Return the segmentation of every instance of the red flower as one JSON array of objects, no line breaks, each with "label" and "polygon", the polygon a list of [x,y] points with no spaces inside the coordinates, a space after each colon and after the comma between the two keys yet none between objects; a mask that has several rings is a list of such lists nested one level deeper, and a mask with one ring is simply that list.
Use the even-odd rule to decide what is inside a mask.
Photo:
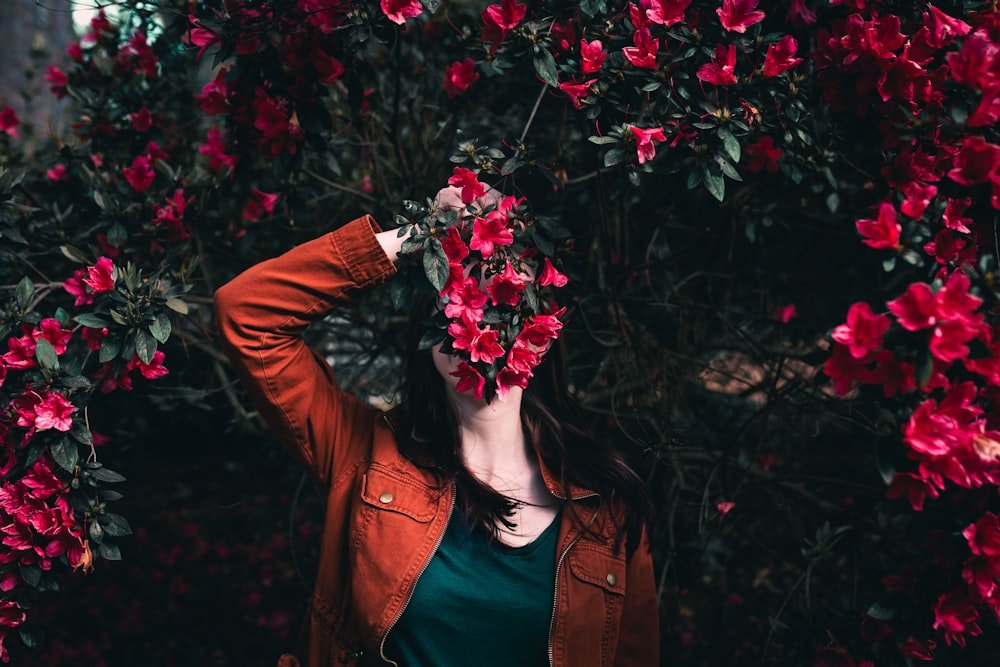
[{"label": "red flower", "polygon": [[896,210],[890,202],[883,202],[879,207],[879,213],[877,219],[862,219],[855,222],[856,229],[864,238],[863,243],[875,249],[896,249],[899,245],[899,238],[901,231],[901,226],[897,221]]},{"label": "red flower", "polygon": [[965,528],[962,534],[966,539],[973,554],[995,558],[1000,556],[1000,516],[987,512],[979,520]]},{"label": "red flower", "polygon": [[955,160],[953,168],[948,172],[948,176],[959,184],[969,186],[989,181],[997,175],[997,171],[1000,166],[1000,147],[986,142],[981,136],[976,135],[964,137],[960,150]]},{"label": "red flower", "polygon": [[144,363],[136,356],[127,364],[127,369],[131,369],[138,368],[142,376],[147,379],[154,379],[160,377],[169,373],[168,369],[162,364],[165,358],[165,354],[162,350],[157,350],[148,364]]},{"label": "red flower", "polygon": [[496,380],[497,386],[496,390],[498,399],[502,402],[506,401],[511,389],[517,387],[525,390],[532,374],[517,371],[508,367],[502,369],[498,374]]},{"label": "red flower", "polygon": [[32,336],[36,341],[40,338],[43,338],[51,344],[57,354],[62,354],[66,351],[68,342],[72,337],[72,331],[67,329],[63,329],[59,321],[53,318],[44,318],[32,332]]},{"label": "red flower", "polygon": [[478,250],[483,258],[489,258],[494,252],[495,246],[510,245],[513,241],[513,235],[507,225],[506,215],[498,211],[492,211],[484,218],[476,218],[473,226],[473,230],[469,246],[473,250]]},{"label": "red flower", "polygon": [[488,364],[493,362],[496,357],[503,355],[503,349],[498,343],[498,332],[488,327],[483,330],[479,330],[478,321],[473,319],[466,311],[459,322],[453,322],[449,325],[448,332],[454,339],[453,346],[457,349],[469,351],[471,361],[474,363],[482,361]]},{"label": "red flower", "polygon": [[850,307],[847,316],[847,322],[836,327],[831,336],[837,342],[848,347],[848,351],[854,358],[859,359],[865,358],[870,352],[876,350],[882,346],[882,338],[890,325],[890,319],[884,315],[874,313],[866,302],[857,302]]},{"label": "red flower", "polygon": [[0,357],[5,367],[13,369],[22,369],[31,368],[36,366],[35,353],[36,346],[34,338],[30,336],[26,336],[18,338],[9,338],[7,342],[9,351]]},{"label": "red flower", "polygon": [[487,286],[487,291],[494,305],[505,304],[509,306],[516,306],[520,300],[521,294],[528,282],[528,276],[515,270],[512,262],[507,262],[504,271],[500,274],[495,276]]},{"label": "red flower", "polygon": [[933,627],[944,635],[947,644],[956,643],[960,646],[965,647],[965,634],[976,636],[982,634],[982,630],[977,623],[979,615],[975,607],[964,592],[957,590],[940,596],[935,607],[935,621]]},{"label": "red flower", "polygon": [[83,281],[86,276],[86,268],[81,268],[74,271],[74,276],[63,281],[63,288],[69,293],[75,297],[74,306],[77,307],[90,304],[93,300],[91,295],[87,290]]},{"label": "red flower", "polygon": [[763,67],[763,73],[764,77],[771,77],[776,76],[794,67],[803,61],[802,59],[794,57],[797,50],[797,41],[790,35],[785,35],[776,43],[769,46],[768,48]]},{"label": "red flower", "polygon": [[404,24],[408,18],[412,18],[420,15],[423,11],[423,7],[419,0],[380,0],[380,6],[384,14],[393,22],[400,25]]},{"label": "red flower", "polygon": [[545,348],[558,336],[563,324],[558,318],[565,313],[565,307],[554,313],[536,315],[527,321],[520,335],[529,343],[538,348]]},{"label": "red flower", "polygon": [[792,2],[785,20],[797,27],[814,24],[817,19],[815,12],[806,7],[804,0],[792,0]]},{"label": "red flower", "polygon": [[460,266],[465,258],[468,257],[470,250],[461,237],[460,233],[456,227],[450,227],[446,233],[445,237],[439,239],[443,249],[448,258],[450,266]]},{"label": "red flower", "polygon": [[543,268],[538,280],[539,285],[545,286],[552,285],[555,287],[564,287],[568,282],[568,278],[554,267],[547,256],[543,261]]},{"label": "red flower", "polygon": [[83,281],[95,294],[111,291],[115,288],[115,276],[116,270],[113,261],[106,257],[100,257],[94,265],[87,268],[87,274]]},{"label": "red flower", "polygon": [[208,115],[226,114],[229,110],[229,105],[228,98],[229,90],[225,77],[228,71],[226,67],[221,67],[213,80],[204,86],[200,94],[196,98],[200,109]]},{"label": "red flower", "polygon": [[46,178],[51,181],[55,182],[67,180],[67,171],[65,165],[59,163],[46,171]]},{"label": "red flower", "polygon": [[756,142],[747,146],[746,151],[747,155],[751,158],[747,168],[751,171],[755,173],[766,169],[768,172],[777,173],[779,169],[779,161],[783,155],[783,149],[773,146],[773,137],[765,135]]},{"label": "red flower", "polygon": [[469,88],[473,83],[479,79],[479,74],[475,69],[475,63],[471,58],[467,58],[463,61],[457,61],[452,63],[446,68],[443,87],[449,99],[453,98],[458,94]]},{"label": "red flower", "polygon": [[899,392],[905,393],[916,389],[913,365],[897,360],[891,350],[882,349],[876,355],[876,367],[869,378],[870,382],[882,386],[884,396],[888,398]]},{"label": "red flower", "polygon": [[221,36],[211,30],[201,27],[194,15],[189,15],[189,21],[193,27],[189,31],[189,40],[193,45],[201,47],[197,55],[197,59],[201,58],[209,46],[221,42]]},{"label": "red flower", "polygon": [[958,83],[980,90],[988,90],[1000,84],[1000,45],[992,39],[988,31],[984,28],[980,28],[967,37],[964,41],[960,51],[948,53],[946,57],[952,78]]},{"label": "red flower", "polygon": [[937,325],[932,333],[929,346],[932,356],[943,363],[949,363],[967,357],[970,351],[966,343],[980,334],[980,328],[977,324],[956,319],[942,321]]},{"label": "red flower", "polygon": [[968,127],[980,127],[996,124],[1000,118],[1000,85],[991,89],[984,91],[979,104],[967,121]]},{"label": "red flower", "polygon": [[61,394],[57,392],[51,392],[40,402],[34,408],[35,415],[34,426],[38,431],[52,429],[65,432],[72,428],[72,415],[76,408]]},{"label": "red flower", "polygon": [[65,73],[56,65],[50,65],[44,77],[50,85],[50,91],[59,99],[64,99],[67,95],[66,87],[68,84],[68,79]]},{"label": "red flower", "polygon": [[735,73],[736,49],[734,44],[725,45],[721,44],[715,47],[714,55],[711,62],[701,65],[696,74],[697,78],[714,85],[728,85],[738,82]]},{"label": "red flower", "polygon": [[269,214],[273,212],[276,203],[280,196],[279,194],[265,193],[256,188],[252,188],[251,192],[252,198],[246,202],[243,209],[242,216],[245,220],[252,222],[256,222],[262,217],[265,212]]},{"label": "red flower", "polygon": [[764,12],[756,10],[759,0],[723,0],[722,7],[716,11],[725,30],[743,33],[751,26],[761,21],[766,17]]},{"label": "red flower", "polygon": [[471,391],[477,400],[482,400],[485,386],[485,380],[482,375],[466,362],[462,361],[458,365],[456,370],[449,373],[449,375],[456,377],[458,381],[455,388],[457,392],[467,392]]},{"label": "red flower", "polygon": [[477,321],[481,320],[483,316],[483,307],[489,297],[480,287],[479,282],[476,278],[470,276],[455,280],[449,280],[441,294],[445,303],[444,310],[446,316],[453,319],[461,319],[467,314],[472,320]]},{"label": "red flower", "polygon": [[323,50],[315,47],[310,53],[312,65],[320,76],[318,79],[320,83],[329,84],[334,82],[344,73],[345,69],[340,61]]},{"label": "red flower", "polygon": [[869,381],[871,374],[866,365],[870,362],[872,358],[857,359],[850,354],[847,347],[838,343],[833,344],[831,356],[824,362],[824,373],[833,380],[835,394],[845,396],[852,390],[856,383],[865,383]]},{"label": "red flower", "polygon": [[954,232],[949,229],[943,229],[938,232],[933,240],[924,245],[924,250],[930,255],[935,257],[938,263],[943,264],[948,264],[960,258],[960,253],[966,246],[968,242],[964,239],[955,236]]},{"label": "red flower", "polygon": [[581,63],[581,70],[583,74],[599,72],[602,67],[607,55],[604,50],[604,44],[598,39],[589,42],[582,40],[580,41]]},{"label": "red flower", "polygon": [[582,108],[582,100],[587,97],[593,94],[592,86],[598,79],[591,79],[581,84],[573,83],[559,83],[559,88],[570,97],[571,101],[576,109]]},{"label": "red flower", "polygon": [[629,125],[629,129],[635,138],[637,146],[637,152],[639,164],[643,164],[647,161],[652,160],[655,156],[655,148],[654,141],[664,142],[666,138],[662,127],[648,128],[640,128],[633,125]]},{"label": "red flower", "polygon": [[622,52],[626,59],[635,67],[654,69],[656,68],[656,55],[659,48],[659,38],[653,39],[648,28],[640,28],[634,33],[633,38],[634,46],[622,48]]},{"label": "red flower", "polygon": [[146,156],[138,156],[133,161],[132,166],[123,168],[123,172],[126,180],[135,192],[145,192],[152,184],[155,178],[155,173],[152,168],[150,158]]},{"label": "red flower", "polygon": [[649,0],[645,15],[651,22],[665,26],[669,26],[683,21],[686,9],[691,4],[691,0]]},{"label": "red flower", "polygon": [[966,211],[972,202],[971,196],[961,199],[955,199],[949,198],[944,213],[943,211],[942,219],[946,227],[953,230],[964,233],[970,233],[970,229],[966,224],[972,222],[972,219],[964,217]]},{"label": "red flower", "polygon": [[209,161],[209,167],[213,172],[218,173],[222,168],[233,169],[238,157],[230,155],[225,152],[225,131],[213,125],[207,132],[206,143],[199,147],[199,153],[208,157]]},{"label": "red flower", "polygon": [[928,41],[931,46],[938,49],[952,44],[957,36],[966,36],[971,30],[971,26],[960,20],[945,14],[933,4],[929,6],[929,12],[925,14],[924,25],[928,30],[930,36]]},{"label": "red flower", "polygon": [[18,132],[17,127],[21,123],[15,111],[12,107],[7,106],[0,110],[0,130],[6,133],[13,138],[18,138]]},{"label": "red flower", "polygon": [[526,13],[526,5],[517,3],[516,0],[503,0],[502,4],[491,4],[484,11],[482,15],[484,21],[504,31],[509,30],[517,26],[523,19]]},{"label": "red flower", "polygon": [[270,97],[264,89],[258,88],[255,92],[256,96],[253,103],[253,110],[255,117],[253,127],[260,131],[261,135],[258,140],[258,147],[268,151],[272,158],[287,150],[291,154],[295,154],[298,142],[302,140],[303,133],[294,114],[290,116],[287,110],[287,100]]},{"label": "red flower", "polygon": [[529,374],[541,362],[541,356],[527,340],[524,336],[519,336],[514,342],[508,355],[507,362],[507,367],[515,371]]},{"label": "red flower", "polygon": [[900,206],[901,213],[913,219],[919,220],[930,203],[937,193],[937,187],[933,185],[925,184],[915,181],[906,186],[903,192],[905,197]]},{"label": "red flower", "polygon": [[130,114],[129,117],[133,129],[140,132],[148,131],[152,126],[152,117],[148,108],[142,107],[140,111]]},{"label": "red flower", "polygon": [[449,178],[448,184],[457,187],[461,189],[461,196],[463,204],[468,204],[478,197],[485,195],[486,189],[483,183],[479,182],[476,174],[468,169],[460,167],[455,167],[453,171],[453,176]]}]

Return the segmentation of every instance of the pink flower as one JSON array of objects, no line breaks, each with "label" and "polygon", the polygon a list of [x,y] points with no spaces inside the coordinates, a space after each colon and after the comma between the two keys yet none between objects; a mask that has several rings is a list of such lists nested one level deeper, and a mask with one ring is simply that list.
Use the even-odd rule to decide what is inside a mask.
[{"label": "pink flower", "polygon": [[151,167],[151,161],[149,157],[145,156],[138,156],[133,161],[131,168],[127,167],[123,168],[123,172],[126,180],[135,192],[145,192],[152,184],[155,178],[155,173]]},{"label": "pink flower", "polygon": [[251,193],[251,197],[245,204],[242,213],[243,219],[252,222],[256,222],[262,217],[265,212],[271,214],[280,195],[263,192],[256,188],[252,188]]},{"label": "pink flower", "polygon": [[939,264],[948,264],[962,258],[962,252],[966,247],[968,243],[965,239],[956,236],[952,230],[948,229],[943,229],[938,231],[934,239],[924,245],[924,249],[930,256],[934,256]]},{"label": "pink flower", "polygon": [[168,369],[162,364],[166,356],[163,351],[157,350],[148,364],[144,363],[135,355],[128,365],[128,369],[138,368],[143,378],[150,379],[155,379],[169,373]]},{"label": "pink flower", "polygon": [[1000,44],[993,40],[986,28],[979,28],[965,39],[959,52],[949,52],[946,57],[952,78],[957,82],[982,91],[990,89],[1000,84]]},{"label": "pink flower", "polygon": [[471,253],[469,248],[462,239],[457,227],[450,227],[443,238],[439,238],[443,249],[448,258],[450,266],[461,266],[464,259]]},{"label": "pink flower", "polygon": [[15,110],[11,107],[7,106],[0,110],[0,131],[4,132],[13,138],[18,138],[18,133],[17,128],[21,121],[16,114]]},{"label": "pink flower", "polygon": [[195,15],[189,15],[189,21],[192,26],[189,33],[189,39],[192,45],[201,47],[196,57],[200,60],[207,48],[213,45],[221,42],[221,36],[215,32],[200,26]]},{"label": "pink flower", "polygon": [[488,295],[482,291],[476,278],[470,276],[455,280],[450,279],[441,295],[446,298],[444,310],[446,316],[453,319],[462,318],[467,312],[471,320],[478,321],[483,318],[483,307],[488,299]]},{"label": "pink flower", "polygon": [[476,218],[473,226],[473,230],[469,246],[473,250],[478,250],[485,259],[493,255],[496,246],[508,245],[513,243],[513,235],[507,224],[507,216],[499,211],[492,211],[483,218]]},{"label": "pink flower", "polygon": [[736,502],[726,501],[728,502],[720,502],[716,504],[716,509],[720,516],[720,518],[726,516],[731,510],[735,508]]},{"label": "pink flower", "polygon": [[342,76],[345,71],[345,69],[340,61],[323,50],[315,47],[311,52],[311,59],[313,67],[315,68],[319,75],[318,79],[321,83],[328,84],[332,83]]},{"label": "pink flower", "polygon": [[995,558],[1000,556],[1000,516],[987,512],[976,522],[966,527],[962,534],[966,539],[973,554]]},{"label": "pink flower", "polygon": [[772,310],[771,315],[772,318],[786,325],[789,321],[797,316],[797,308],[794,303],[790,303],[783,306],[777,306]]},{"label": "pink flower", "polygon": [[[457,187],[461,189],[461,196],[463,204],[468,204],[478,197],[482,197],[486,192],[485,185],[479,181],[477,176],[474,172],[462,167],[455,167],[453,171],[453,176],[449,178],[448,184]],[[476,249],[474,245],[470,247]]]},{"label": "pink flower", "polygon": [[723,0],[722,7],[716,11],[725,30],[743,33],[751,26],[761,21],[766,17],[764,12],[756,10],[759,0]]},{"label": "pink flower", "polygon": [[287,99],[271,97],[265,90],[258,88],[255,92],[255,98],[252,106],[255,116],[253,127],[260,132],[257,142],[258,147],[267,152],[272,157],[276,157],[286,150],[290,154],[296,154],[297,145],[303,138],[304,134],[294,114],[290,115],[287,109],[288,103]]},{"label": "pink flower", "polygon": [[666,138],[662,127],[648,128],[640,128],[633,125],[629,125],[629,129],[635,138],[637,146],[637,152],[639,165],[651,160],[655,157],[655,146],[654,141],[664,142]]},{"label": "pink flower", "polygon": [[479,79],[479,74],[476,70],[474,61],[470,58],[467,58],[463,61],[457,61],[452,63],[446,68],[443,87],[449,99],[453,99],[457,95],[467,89],[475,82]]},{"label": "pink flower", "polygon": [[710,84],[723,86],[736,83],[737,79],[734,73],[736,56],[736,49],[734,44],[725,45],[721,44],[715,47],[714,55],[711,61],[702,65],[696,72],[697,78]]},{"label": "pink flower", "polygon": [[484,11],[482,16],[485,21],[504,31],[512,29],[518,25],[524,17],[526,13],[526,5],[518,3],[514,0],[503,0],[502,4],[491,4]]},{"label": "pink flower", "polygon": [[952,168],[947,175],[958,184],[969,186],[989,181],[997,176],[997,171],[1000,166],[1000,147],[986,142],[980,135],[966,136],[962,142],[960,150]]},{"label": "pink flower", "polygon": [[554,267],[547,256],[543,261],[543,267],[538,279],[538,283],[543,286],[551,285],[555,287],[564,287],[568,282],[568,278]]},{"label": "pink flower", "polygon": [[939,48],[951,45],[955,40],[957,36],[966,36],[972,29],[970,25],[960,20],[945,14],[934,5],[930,5],[924,19],[924,24],[928,29],[930,35],[929,42],[932,47]]},{"label": "pink flower", "polygon": [[[648,7],[645,11],[645,15],[648,20],[659,25],[669,26],[684,21],[684,14],[687,7],[691,4],[691,0],[649,0]],[[647,5],[644,1],[643,6]]]},{"label": "pink flower", "polygon": [[945,210],[942,215],[943,222],[947,228],[964,233],[970,233],[970,229],[966,224],[972,222],[972,219],[964,217],[966,211],[972,202],[971,196],[961,199],[955,199],[949,198]]},{"label": "pink flower", "polygon": [[815,12],[806,7],[804,0],[792,0],[786,19],[786,21],[797,27],[814,24],[817,19]]},{"label": "pink flower", "polygon": [[768,48],[763,67],[763,73],[764,77],[771,77],[776,76],[794,67],[804,60],[794,57],[797,50],[797,41],[790,35],[785,35],[775,44],[771,44]]},{"label": "pink flower", "polygon": [[581,84],[573,83],[559,83],[559,87],[570,99],[575,109],[581,109],[583,105],[583,99],[593,94],[592,84],[596,83],[597,79],[591,79]]},{"label": "pink flower", "polygon": [[87,276],[83,279],[83,283],[90,287],[94,294],[112,291],[115,287],[115,281],[116,269],[112,260],[106,257],[100,257],[93,266],[87,268]]},{"label": "pink flower", "polygon": [[36,345],[34,337],[30,336],[24,336],[19,338],[12,337],[7,340],[8,352],[0,357],[4,365],[8,368],[22,370],[20,369],[32,368],[37,365],[35,358]]},{"label": "pink flower", "polygon": [[747,146],[746,152],[750,159],[748,166],[750,172],[755,173],[765,170],[771,173],[777,173],[779,170],[779,161],[783,155],[784,151],[780,148],[773,145],[773,140],[772,136],[764,135],[756,142]]},{"label": "pink flower", "polygon": [[140,111],[130,114],[129,117],[131,124],[134,130],[141,132],[149,130],[152,126],[152,117],[148,108],[142,107]]},{"label": "pink flower", "polygon": [[643,28],[636,30],[633,36],[634,47],[623,47],[622,52],[626,59],[635,67],[652,69],[656,69],[656,57],[659,46],[659,39],[652,38],[649,28]]},{"label": "pink flower", "polygon": [[930,203],[937,193],[937,187],[933,185],[920,183],[915,181],[908,185],[904,190],[904,199],[899,208],[903,214],[913,219],[919,220]]},{"label": "pink flower", "polygon": [[891,325],[888,316],[874,313],[866,302],[857,302],[850,307],[847,316],[847,322],[836,327],[831,336],[837,342],[848,347],[851,356],[857,359],[861,359],[882,346],[882,337]]},{"label": "pink flower", "polygon": [[207,132],[206,143],[199,147],[199,153],[208,157],[209,161],[209,167],[213,172],[217,173],[224,167],[231,170],[235,166],[237,159],[235,156],[229,155],[225,152],[225,131],[213,125]]},{"label": "pink flower", "polygon": [[602,67],[607,55],[604,50],[604,45],[598,38],[590,42],[583,40],[580,41],[581,62],[581,70],[583,74],[599,72]]},{"label": "pink flower", "polygon": [[229,89],[225,80],[228,70],[225,66],[219,69],[214,79],[204,86],[200,94],[196,98],[200,109],[208,115],[226,114],[229,110],[229,104],[228,99]]},{"label": "pink flower", "polygon": [[515,270],[511,262],[507,262],[504,271],[500,274],[495,276],[487,286],[487,291],[494,305],[505,304],[509,306],[516,306],[520,299],[521,293],[526,287],[528,280],[528,276]]},{"label": "pink flower", "polygon": [[867,366],[871,359],[867,357],[862,359],[857,359],[850,354],[847,347],[836,342],[832,348],[832,353],[824,363],[824,373],[833,380],[834,390],[838,396],[846,396],[857,383],[865,383],[869,381],[871,373]]},{"label": "pink flower", "polygon": [[515,371],[523,373],[530,373],[541,362],[541,356],[527,340],[524,336],[519,336],[514,342],[508,355],[507,362],[507,367]]},{"label": "pink flower", "polygon": [[72,428],[72,414],[77,408],[58,392],[51,392],[39,403],[35,406],[34,410],[36,417],[33,424],[38,431],[52,429],[65,432]]},{"label": "pink flower", "polygon": [[466,310],[460,322],[453,322],[449,325],[448,332],[454,339],[453,346],[457,349],[469,352],[472,363],[482,361],[488,364],[504,353],[503,348],[498,343],[498,332],[487,327],[484,331],[479,329],[478,321],[472,318]]},{"label": "pink flower", "polygon": [[51,181],[55,182],[67,180],[67,171],[65,165],[58,163],[46,171],[46,178]]},{"label": "pink flower", "polygon": [[72,331],[67,329],[63,329],[59,321],[53,318],[45,318],[40,322],[32,333],[32,337],[37,341],[39,338],[43,338],[51,344],[57,354],[62,354],[66,351],[68,342],[72,337]]},{"label": "pink flower", "polygon": [[457,392],[472,392],[477,400],[482,400],[485,386],[485,380],[479,372],[466,362],[462,361],[458,365],[456,370],[449,373],[449,375],[456,377],[458,381],[455,388]]},{"label": "pink flower", "polygon": [[50,83],[50,91],[59,99],[64,99],[67,95],[66,87],[68,84],[68,79],[65,73],[56,65],[50,65],[44,77],[46,81]]},{"label": "pink flower", "polygon": [[497,398],[502,402],[506,402],[511,388],[518,387],[525,390],[532,374],[517,371],[508,367],[502,369],[498,374],[496,380],[497,385],[496,390]]},{"label": "pink flower", "polygon": [[965,648],[965,633],[975,637],[983,633],[977,622],[979,615],[974,605],[968,598],[965,592],[957,590],[940,596],[934,610],[935,620],[933,627],[944,635],[947,644],[951,646],[953,642]]},{"label": "pink flower", "polygon": [[864,237],[863,243],[875,249],[896,249],[899,245],[899,238],[902,227],[897,221],[896,210],[890,202],[884,202],[880,205],[877,219],[861,219],[855,223],[857,231]]},{"label": "pink flower", "polygon": [[558,319],[566,312],[565,307],[554,313],[537,315],[527,320],[519,338],[523,337],[525,341],[538,348],[546,348],[552,340],[557,338],[564,324]]},{"label": "pink flower", "polygon": [[882,349],[876,355],[876,367],[869,377],[870,383],[883,386],[883,394],[887,399],[897,393],[911,391],[915,389],[914,367],[910,364],[897,360],[891,350]]},{"label": "pink flower", "polygon": [[399,25],[403,25],[408,18],[413,18],[420,15],[423,11],[423,7],[419,0],[380,0],[380,6],[384,14],[393,22]]}]

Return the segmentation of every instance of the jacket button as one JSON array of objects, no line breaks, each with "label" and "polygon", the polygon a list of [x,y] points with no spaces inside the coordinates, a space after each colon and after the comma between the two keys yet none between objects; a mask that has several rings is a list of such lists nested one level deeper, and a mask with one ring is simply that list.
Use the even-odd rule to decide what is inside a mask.
[{"label": "jacket button", "polygon": [[384,504],[388,504],[392,502],[394,498],[393,494],[390,492],[382,492],[378,498],[380,502]]},{"label": "jacket button", "polygon": [[606,579],[609,585],[611,586],[615,586],[617,582],[617,577],[612,573],[608,573]]}]

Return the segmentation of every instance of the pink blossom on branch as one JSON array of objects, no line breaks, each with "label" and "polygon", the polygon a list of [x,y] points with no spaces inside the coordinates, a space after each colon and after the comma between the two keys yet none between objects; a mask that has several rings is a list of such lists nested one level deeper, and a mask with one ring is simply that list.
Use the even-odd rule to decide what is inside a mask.
[{"label": "pink blossom on branch", "polygon": [[485,378],[469,364],[463,361],[459,363],[457,369],[448,374],[459,379],[455,388],[457,392],[471,392],[477,400],[482,400],[485,387]]},{"label": "pink blossom on branch", "polygon": [[804,0],[792,0],[788,13],[786,17],[786,21],[797,27],[815,24],[817,18],[815,12],[807,7]]},{"label": "pink blossom on branch", "polygon": [[419,0],[380,0],[380,6],[384,14],[393,22],[399,25],[403,25],[408,18],[413,18],[420,15],[423,11],[423,7]]},{"label": "pink blossom on branch", "polygon": [[579,84],[570,82],[563,83],[559,83],[559,87],[570,99],[575,109],[581,109],[583,105],[583,99],[589,96],[593,95],[592,85],[597,82],[596,78]]},{"label": "pink blossom on branch", "polygon": [[605,61],[607,53],[604,50],[604,45],[598,38],[589,42],[582,40],[580,41],[581,63],[581,70],[583,74],[595,73],[600,71]]},{"label": "pink blossom on branch", "polygon": [[12,107],[7,106],[0,110],[0,132],[4,132],[13,138],[18,138],[18,133],[17,128],[21,121]]},{"label": "pink blossom on branch", "polygon": [[110,291],[115,288],[115,282],[116,270],[113,262],[110,258],[104,257],[100,257],[94,265],[87,268],[87,273],[85,278],[83,278],[83,283],[91,289],[96,294]]},{"label": "pink blossom on branch", "polygon": [[141,193],[146,191],[152,184],[155,178],[155,173],[152,168],[150,157],[143,155],[135,158],[132,163],[132,167],[124,167],[122,171],[126,179],[133,191]]},{"label": "pink blossom on branch", "polygon": [[659,38],[651,38],[651,34],[648,28],[637,29],[633,37],[634,46],[621,48],[624,56],[634,67],[650,69],[655,69],[657,65],[656,61],[656,57],[659,47]]},{"label": "pink blossom on branch", "polygon": [[517,26],[524,18],[527,9],[526,5],[516,2],[516,0],[503,0],[501,4],[491,4],[483,11],[482,16],[485,22],[491,24],[504,31],[510,30]]},{"label": "pink blossom on branch", "polygon": [[492,211],[484,217],[475,218],[472,235],[469,246],[470,250],[478,250],[484,259],[492,256],[496,246],[503,246],[513,243],[513,234],[509,228],[506,215],[498,211]]},{"label": "pink blossom on branch", "polygon": [[629,130],[635,138],[637,149],[638,163],[642,164],[654,158],[656,153],[654,141],[658,142],[662,142],[666,140],[664,133],[663,127],[645,128],[640,128],[633,125],[629,125]]},{"label": "pink blossom on branch", "polygon": [[[653,23],[666,26],[670,26],[684,21],[686,8],[691,4],[691,0],[649,0],[645,13],[646,18]],[[642,5],[646,6],[647,2]]]},{"label": "pink blossom on branch", "polygon": [[449,178],[448,184],[457,187],[461,189],[461,199],[464,204],[468,204],[478,197],[482,197],[486,192],[485,185],[478,180],[477,174],[463,167],[455,167],[453,170],[453,176]]},{"label": "pink blossom on branch", "polygon": [[982,629],[978,624],[979,614],[974,605],[968,598],[966,593],[960,590],[956,590],[940,596],[934,610],[935,619],[933,627],[943,634],[948,645],[956,644],[962,647],[966,646],[966,635],[975,636],[982,634]]},{"label": "pink blossom on branch", "polygon": [[852,305],[848,311],[846,324],[842,324],[835,328],[831,337],[836,341],[847,347],[851,355],[857,359],[865,358],[870,352],[876,350],[882,346],[882,338],[890,325],[890,319],[885,315],[873,313],[869,304],[861,301]]},{"label": "pink blossom on branch", "polygon": [[779,75],[801,63],[804,59],[795,57],[798,45],[795,39],[790,35],[785,35],[777,43],[769,45],[765,58],[763,69],[763,77],[771,77]]},{"label": "pink blossom on branch", "polygon": [[715,10],[725,30],[743,33],[751,26],[765,19],[765,13],[756,9],[760,0],[723,0],[722,7]]},{"label": "pink blossom on branch", "polygon": [[445,69],[445,73],[443,87],[449,99],[453,99],[457,95],[467,89],[479,79],[479,74],[476,70],[474,61],[471,58],[467,58],[463,61],[457,61],[452,63]]},{"label": "pink blossom on branch", "polygon": [[746,153],[750,159],[748,166],[749,171],[753,173],[759,172],[765,170],[771,173],[777,173],[779,170],[779,161],[784,154],[784,150],[773,145],[773,139],[770,135],[765,135],[756,142],[747,146]]},{"label": "pink blossom on branch", "polygon": [[39,403],[34,407],[35,417],[34,426],[38,431],[52,429],[65,432],[72,428],[72,415],[76,408],[61,394],[57,392],[51,392]]},{"label": "pink blossom on branch", "polygon": [[948,172],[948,176],[954,181],[962,185],[969,186],[987,182],[997,177],[1000,169],[1000,146],[994,145],[987,142],[980,136],[968,136],[963,139],[952,169]]},{"label": "pink blossom on branch", "polygon": [[878,217],[874,219],[861,219],[855,223],[858,233],[864,238],[863,243],[875,249],[896,249],[899,245],[899,240],[902,227],[898,222],[895,209],[890,202],[883,202],[879,207]]},{"label": "pink blossom on branch", "polygon": [[702,65],[697,71],[696,75],[698,79],[714,85],[724,86],[736,83],[737,79],[734,73],[736,58],[736,47],[732,44],[726,45],[720,44],[715,47],[714,54],[710,62]]}]

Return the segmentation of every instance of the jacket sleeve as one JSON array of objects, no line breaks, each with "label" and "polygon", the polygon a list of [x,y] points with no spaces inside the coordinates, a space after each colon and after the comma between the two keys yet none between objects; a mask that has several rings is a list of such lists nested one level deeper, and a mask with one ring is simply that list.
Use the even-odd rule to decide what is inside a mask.
[{"label": "jacket sleeve", "polygon": [[626,592],[619,639],[614,662],[615,667],[654,667],[659,664],[660,642],[659,605],[647,532],[643,530],[643,534],[640,544],[628,562],[626,576]]},{"label": "jacket sleeve", "polygon": [[329,364],[305,343],[301,335],[309,324],[323,318],[355,291],[382,282],[396,271],[373,235],[380,229],[370,216],[365,215],[336,230],[297,247],[276,258],[256,264],[219,289],[215,295],[217,321],[225,350],[251,399],[280,441],[317,482],[327,487],[340,472],[369,453],[375,411],[338,386]]}]

